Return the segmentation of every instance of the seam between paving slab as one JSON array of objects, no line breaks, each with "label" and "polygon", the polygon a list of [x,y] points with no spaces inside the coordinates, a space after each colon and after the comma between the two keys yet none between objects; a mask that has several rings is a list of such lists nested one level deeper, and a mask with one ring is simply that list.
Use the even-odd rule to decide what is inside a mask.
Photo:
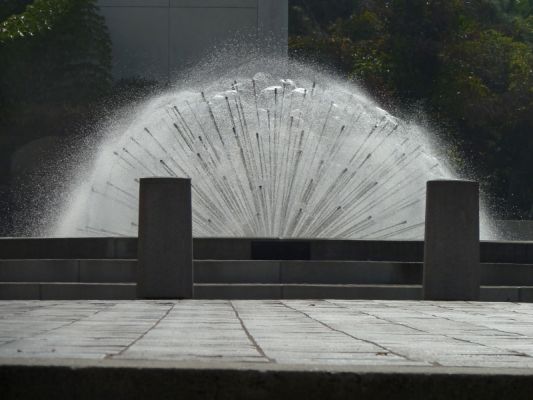
[{"label": "seam between paving slab", "polygon": [[266,355],[266,354],[259,344],[257,342],[251,333],[249,332],[232,301],[229,301],[229,303],[234,312],[236,317],[239,321],[241,326],[250,342],[259,354],[270,362],[272,363],[276,363],[276,360],[273,359]]},{"label": "seam between paving slab", "polygon": [[103,358],[107,359],[112,358],[116,356],[120,356],[128,350],[147,335],[150,331],[157,327],[170,313],[174,309],[178,302],[174,302],[163,314],[154,324],[143,333],[131,342],[125,347],[115,354],[108,354]]},{"label": "seam between paving slab", "polygon": [[[0,302],[0,311],[7,311],[0,318],[0,337],[0,349],[9,346],[1,353],[8,357],[19,357],[17,348],[22,349],[21,357],[25,357],[35,351],[37,356],[31,359],[49,360],[56,357],[76,359],[81,355],[85,358],[102,355],[107,360],[135,348],[135,344],[155,330],[170,330],[163,338],[184,327],[193,328],[199,323],[212,331],[205,347],[197,347],[198,352],[177,351],[175,357],[183,359],[183,355],[203,361],[213,353],[224,364],[246,359],[267,364],[288,365],[304,364],[323,368],[344,363],[366,365],[374,363],[404,368],[406,363],[421,362],[436,368],[461,366],[489,368],[533,368],[533,306],[498,303],[465,303],[321,300],[315,306],[307,301],[193,301],[175,302],[67,302]],[[241,339],[226,343],[225,338],[217,338],[216,327],[217,322],[231,323],[233,333],[240,329]],[[150,338],[139,356],[143,361],[156,360],[163,353],[151,352]],[[362,351],[360,356],[340,357],[335,354],[352,354],[350,347],[372,344],[373,352]],[[289,357],[285,355],[285,340],[293,341],[298,347],[302,341],[309,343]],[[185,320],[173,318],[182,303],[189,312]],[[196,335],[192,332],[179,346],[186,348],[188,339],[196,343]],[[136,325],[128,334],[121,334],[123,325]],[[56,346],[66,346],[67,350],[53,356]],[[243,353],[242,358],[231,354],[232,346]],[[394,358],[380,357],[380,349],[384,349]],[[118,320],[122,314],[120,304],[124,304],[128,313]],[[216,311],[223,304],[227,307],[222,315]],[[314,346],[309,350],[316,356],[308,356],[304,347]],[[195,309],[208,311],[197,316]],[[169,327],[160,325],[171,318]],[[111,337],[118,333],[119,344]],[[8,359],[0,356],[0,366]],[[145,308],[146,304],[154,304],[155,308]],[[95,320],[94,316],[101,313],[105,314]],[[421,337],[421,348],[416,337]],[[94,337],[95,342],[85,342]],[[370,357],[364,354],[375,353]]]},{"label": "seam between paving slab", "polygon": [[[29,339],[35,338],[41,335],[46,335],[50,333],[58,330],[72,325],[85,319],[90,318],[115,306],[115,303],[112,303],[96,311],[89,315],[86,315],[82,317],[68,322],[50,329],[44,331],[40,331],[36,333],[26,336],[22,337],[18,337],[12,340],[0,343],[0,347],[10,344]],[[34,310],[30,310],[24,313],[25,314]],[[43,306],[42,309],[47,306]]]},{"label": "seam between paving slab", "polygon": [[[531,358],[528,354],[514,350],[505,347],[491,346],[478,342],[461,338],[451,334],[439,333],[438,335],[458,342],[480,346],[489,350],[486,354],[489,355],[495,354],[494,351],[499,350],[503,350],[510,355],[522,357]],[[488,329],[492,331],[495,331],[522,338],[528,338],[527,336],[514,332],[509,332],[488,326],[460,320],[456,320],[430,312],[419,310],[418,312],[436,319],[440,319],[454,323],[459,323],[472,326],[472,327]],[[359,309],[357,312],[381,320],[390,324],[402,326],[423,333],[428,333],[425,331],[417,328],[413,326],[389,319],[373,314],[367,313]],[[453,308],[446,307],[441,304],[433,304],[435,307],[443,309],[450,312],[455,312]],[[350,308],[337,304],[332,300],[324,300],[324,302],[337,306],[344,309],[350,310]],[[388,309],[394,310],[398,308],[385,303],[381,304]],[[438,367],[444,367],[438,361],[430,361],[431,364]],[[469,304],[471,302],[464,302],[465,304]]]},{"label": "seam between paving slab", "polygon": [[384,346],[372,341],[365,339],[359,338],[344,331],[333,327],[324,322],[312,317],[308,314],[302,311],[287,305],[282,300],[280,303],[287,308],[302,314],[308,318],[320,324],[330,330],[340,333],[349,337],[353,339],[373,345],[384,350],[384,353],[390,353],[409,361],[418,361],[410,358],[404,355],[391,350]]},{"label": "seam between paving slab", "polygon": [[[489,346],[485,344],[461,338],[459,338],[454,335],[448,335],[443,333],[442,336],[465,343],[478,345],[484,347],[488,349],[494,350],[494,347]],[[504,333],[509,335],[518,336],[524,337],[525,336],[516,333],[503,331],[503,330],[495,328],[490,328],[486,326],[480,324],[476,324],[469,322],[462,321],[460,322],[475,327],[479,327],[487,329],[491,329],[492,331],[496,331]],[[421,313],[437,318],[452,322],[458,322],[444,316],[438,316],[432,313],[421,311]],[[504,350],[517,356],[530,357],[526,354],[515,350],[507,349]],[[450,309],[437,304],[437,307],[445,309],[449,311]]]},{"label": "seam between paving slab", "polygon": [[[361,314],[369,316],[388,323],[395,325],[403,326],[403,327],[414,330],[423,334],[427,332],[412,326],[400,322],[394,321],[372,314],[366,312],[361,310],[356,311]],[[349,308],[338,304],[331,300],[324,300],[325,302],[333,305],[337,307],[345,309],[351,311]],[[417,359],[408,357],[400,354],[403,358],[404,357],[409,360],[414,361],[426,361],[428,360]],[[435,361],[430,361],[431,365],[436,366],[441,366],[441,364]],[[385,303],[385,307],[393,308],[386,304]]]},{"label": "seam between paving slab", "polygon": [[[508,335],[512,335],[525,338],[525,336],[519,333],[507,331],[497,328],[487,326],[483,324],[474,324],[470,322],[460,321],[463,323],[478,327],[482,327],[488,329],[504,333]],[[436,303],[435,307],[441,308],[450,312],[454,311],[453,309]],[[528,315],[531,316],[531,313],[520,313],[512,309],[511,313],[516,314]],[[442,316],[438,317],[440,318],[453,322],[457,322],[449,318]],[[431,313],[421,312],[425,314],[433,317],[437,317],[437,316]],[[515,304],[521,304],[519,303],[512,303]],[[467,304],[470,302],[466,302]]]}]

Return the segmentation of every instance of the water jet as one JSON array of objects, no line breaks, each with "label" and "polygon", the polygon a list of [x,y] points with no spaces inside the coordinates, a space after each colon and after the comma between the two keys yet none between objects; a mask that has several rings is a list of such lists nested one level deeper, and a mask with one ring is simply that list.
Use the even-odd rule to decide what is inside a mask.
[{"label": "water jet", "polygon": [[[263,237],[363,239],[421,239],[424,230],[425,182],[440,178],[453,179],[457,176],[432,146],[430,134],[420,126],[400,119],[383,110],[356,86],[309,68],[300,68],[293,79],[286,78],[291,74],[290,65],[286,75],[247,72],[230,79],[224,78],[200,84],[198,89],[191,89],[183,85],[151,100],[128,120],[125,129],[107,139],[99,146],[91,172],[73,184],[73,195],[58,217],[59,222],[50,233],[55,236],[137,236],[138,183],[140,178],[153,176],[190,178],[192,183],[194,237]],[[490,226],[482,222],[482,237],[490,237]]]}]

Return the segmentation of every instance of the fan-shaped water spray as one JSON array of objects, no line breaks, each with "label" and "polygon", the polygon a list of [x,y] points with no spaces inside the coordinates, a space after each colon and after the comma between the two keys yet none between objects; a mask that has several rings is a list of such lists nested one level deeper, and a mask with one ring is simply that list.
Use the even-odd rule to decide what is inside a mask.
[{"label": "fan-shaped water spray", "polygon": [[137,226],[138,178],[148,176],[191,177],[193,193],[193,232],[195,236],[306,237],[346,238],[419,238],[423,235],[425,184],[428,179],[453,178],[453,174],[434,157],[422,129],[399,120],[378,107],[355,87],[335,80],[314,81],[303,78],[293,80],[275,78],[262,73],[249,77],[212,84],[206,90],[193,91],[177,90],[154,99],[135,117],[123,133],[102,145],[92,174],[77,189],[55,232],[60,235],[136,235]]}]

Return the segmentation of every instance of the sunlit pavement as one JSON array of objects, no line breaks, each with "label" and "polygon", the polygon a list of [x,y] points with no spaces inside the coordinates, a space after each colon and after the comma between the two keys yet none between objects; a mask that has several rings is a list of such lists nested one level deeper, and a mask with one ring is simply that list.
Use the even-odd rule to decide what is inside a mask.
[{"label": "sunlit pavement", "polygon": [[126,359],[271,363],[282,364],[325,364],[329,365],[412,366],[533,367],[533,304],[501,303],[324,300],[310,301],[191,301],[0,301],[0,358],[38,358]]}]

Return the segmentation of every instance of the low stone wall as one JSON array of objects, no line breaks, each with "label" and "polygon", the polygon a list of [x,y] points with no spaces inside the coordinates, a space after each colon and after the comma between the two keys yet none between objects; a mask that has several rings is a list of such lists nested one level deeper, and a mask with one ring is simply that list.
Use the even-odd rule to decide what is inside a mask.
[{"label": "low stone wall", "polygon": [[[368,261],[269,261],[235,260],[216,261],[195,260],[193,265],[194,269],[194,282],[200,284],[317,284],[334,285],[338,284],[351,285],[422,285],[423,263],[382,262]],[[137,260],[70,260],[0,260],[0,282],[109,283],[136,283]],[[493,286],[533,286],[533,264],[506,264],[482,263],[480,273],[480,285]]]},{"label": "low stone wall", "polygon": [[0,238],[0,259],[137,259],[137,238],[103,237],[101,238]]},{"label": "low stone wall", "polygon": [[[375,241],[371,240],[273,239],[245,238],[194,238],[194,260],[251,260],[266,259],[289,260],[325,260],[423,262],[424,241]],[[0,238],[0,259],[137,259],[137,238],[113,237],[111,238]],[[482,263],[508,263],[533,264],[533,242],[489,241],[482,241],[480,245]]]}]

